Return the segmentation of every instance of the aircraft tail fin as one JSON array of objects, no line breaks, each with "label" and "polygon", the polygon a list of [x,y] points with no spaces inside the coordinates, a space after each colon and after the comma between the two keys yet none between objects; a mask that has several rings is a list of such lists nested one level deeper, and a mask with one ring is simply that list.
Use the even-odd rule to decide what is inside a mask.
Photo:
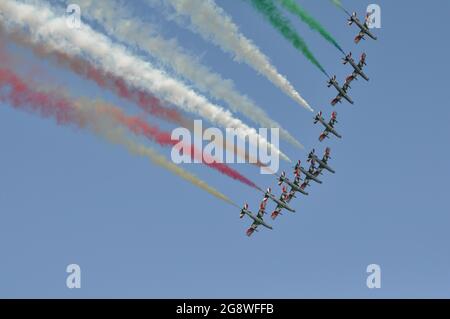
[{"label": "aircraft tail fin", "polygon": [[245,212],[243,211],[248,210],[248,205],[246,202],[241,210],[240,215],[241,220],[245,215]]},{"label": "aircraft tail fin", "polygon": [[280,176],[278,180],[278,184],[280,187],[283,183],[285,179],[286,174],[285,171],[283,171]]},{"label": "aircraft tail fin", "polygon": [[275,211],[271,214],[271,218],[274,220],[279,216],[277,215],[282,215],[282,213],[277,211]]}]

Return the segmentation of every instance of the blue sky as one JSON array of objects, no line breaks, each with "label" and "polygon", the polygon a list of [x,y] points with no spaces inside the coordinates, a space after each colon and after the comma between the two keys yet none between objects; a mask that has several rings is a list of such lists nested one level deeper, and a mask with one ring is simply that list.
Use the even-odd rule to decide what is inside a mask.
[{"label": "blue sky", "polygon": [[[173,297],[288,297],[450,297],[449,211],[448,206],[449,150],[445,140],[449,135],[448,83],[450,47],[446,38],[448,2],[376,1],[382,7],[382,30],[375,30],[380,40],[353,45],[356,27],[347,27],[345,14],[326,1],[298,1],[332,33],[344,49],[358,55],[364,50],[367,54],[369,82],[357,81],[350,91],[356,105],[341,104],[337,106],[342,140],[331,139],[319,145],[320,128],[312,124],[313,114],[301,108],[246,65],[236,63],[219,49],[192,33],[167,20],[155,9],[139,10],[139,14],[158,24],[166,37],[173,37],[215,71],[234,80],[239,90],[250,96],[306,146],[304,152],[282,142],[282,150],[292,158],[304,159],[312,146],[321,152],[327,146],[332,147],[332,164],[338,173],[324,175],[324,185],[313,185],[308,198],[300,197],[292,204],[298,213],[282,216],[273,223],[274,231],[263,230],[249,239],[244,235],[250,220],[239,220],[239,211],[142,158],[129,155],[124,149],[107,143],[88,132],[60,126],[51,121],[0,104],[0,297],[150,297],[154,298]],[[244,1],[217,0],[248,38],[252,39],[315,108],[329,114],[333,110],[329,103],[335,91],[326,87],[326,78],[267,23]],[[25,49],[9,44],[9,48],[31,65],[37,63],[74,94],[102,98],[121,105],[131,113],[138,109],[91,83],[35,57]],[[184,166],[222,191],[240,205],[246,202],[255,210],[261,198],[257,192],[199,165]],[[326,70],[342,79],[350,68],[340,64],[340,52],[291,16],[295,26]],[[279,193],[275,179],[248,165],[233,166],[264,188],[270,186]],[[70,290],[65,285],[67,264],[78,263],[82,270],[82,289]],[[380,264],[382,272],[382,289],[371,290],[366,287],[366,266],[373,263]],[[370,2],[346,0],[344,6],[361,14]],[[291,173],[290,164],[282,163],[282,168]]]}]

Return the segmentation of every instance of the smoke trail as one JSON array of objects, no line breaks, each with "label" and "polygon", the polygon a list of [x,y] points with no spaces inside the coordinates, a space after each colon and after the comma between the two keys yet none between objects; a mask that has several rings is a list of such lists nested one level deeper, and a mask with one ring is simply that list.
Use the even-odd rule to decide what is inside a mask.
[{"label": "smoke trail", "polygon": [[146,112],[155,116],[177,124],[186,127],[189,125],[190,121],[183,116],[180,112],[166,105],[156,97],[144,91],[129,86],[122,78],[103,72],[85,60],[71,57],[63,53],[55,52],[52,54],[46,54],[37,47],[33,47],[34,52],[39,55],[45,57],[54,57],[60,65],[67,67],[79,75],[95,82],[101,88],[110,90],[120,97],[137,105]]},{"label": "smoke trail", "polygon": [[230,204],[235,205],[230,199],[205,183],[194,175],[185,171],[181,168],[170,162],[150,148],[138,144],[127,138],[122,130],[113,124],[100,117],[92,119],[92,113],[80,112],[80,110],[73,107],[72,103],[67,99],[60,96],[49,93],[34,90],[14,73],[7,69],[0,69],[0,89],[0,101],[10,104],[15,108],[35,112],[46,118],[55,118],[58,124],[67,125],[74,125],[80,128],[88,128],[111,141],[111,142],[125,146],[130,152],[147,157],[156,164],[165,168],[204,190],[216,197]]},{"label": "smoke trail", "polygon": [[201,180],[196,176],[184,170],[180,167],[169,161],[163,156],[159,154],[152,149],[139,144],[134,143],[131,139],[126,139],[117,129],[112,131],[110,130],[103,133],[111,142],[123,145],[129,150],[129,152],[149,158],[152,162],[172,172],[214,196],[236,207],[239,207],[237,205],[224,195],[210,186],[205,182]]},{"label": "smoke trail", "polygon": [[[248,97],[238,93],[232,80],[222,78],[219,74],[214,72],[180,47],[175,39],[168,40],[159,35],[155,27],[149,23],[143,21],[136,17],[131,15],[128,8],[123,3],[113,0],[107,1],[78,0],[77,2],[82,8],[84,15],[102,25],[110,37],[114,37],[132,47],[136,47],[158,59],[187,80],[192,82],[201,90],[208,93],[216,99],[225,101],[233,112],[240,112],[260,126],[269,128],[276,127],[280,128],[280,136],[292,145],[302,148],[301,144],[277,122],[272,119]],[[71,0],[59,0],[60,2],[68,4],[72,2]]]},{"label": "smoke trail", "polygon": [[[60,106],[64,108],[56,114],[57,121],[65,125],[65,117],[74,119],[75,115],[72,109],[76,106],[85,110],[94,110],[102,116],[108,116],[110,120],[127,127],[130,131],[137,135],[143,135],[148,139],[157,143],[163,146],[174,146],[179,145],[179,141],[171,139],[171,134],[160,130],[157,126],[152,126],[139,116],[127,116],[118,108],[100,101],[93,103],[85,99],[73,103],[67,102]],[[190,150],[192,158],[195,158],[206,165],[231,178],[254,188],[259,189],[254,183],[227,165],[213,162],[210,158],[203,158],[202,152],[196,149],[191,145],[184,143],[183,148]],[[29,90],[27,86],[11,73],[6,73],[2,76],[7,80],[5,83],[12,83],[15,94],[11,95],[15,98],[23,98],[31,95],[20,94],[22,87],[25,91]],[[4,58],[6,63],[10,60],[4,49],[0,47],[0,57]],[[48,94],[45,96],[57,97],[56,93]],[[78,126],[82,126],[82,120],[77,120]],[[49,110],[45,109],[41,109],[45,115]],[[61,97],[59,101],[64,101]]]},{"label": "smoke trail", "polygon": [[87,61],[65,53],[53,50],[47,46],[31,41],[21,30],[12,28],[7,31],[0,22],[0,37],[4,37],[9,39],[20,45],[31,49],[33,53],[41,58],[45,58],[62,66],[68,68],[80,76],[85,78],[94,82],[101,88],[111,91],[120,97],[132,103],[137,105],[146,112],[154,116],[179,125],[186,128],[191,122],[175,109],[170,107],[153,95],[142,90],[134,88],[128,85],[121,77],[117,77],[110,73],[101,70],[91,63]]},{"label": "smoke trail", "polygon": [[[151,140],[163,146],[174,146],[179,145],[179,141],[171,139],[171,133],[161,131],[157,126],[153,126],[146,122],[143,118],[136,116],[128,116],[125,114],[118,108],[100,101],[93,103],[87,100],[83,99],[71,105],[64,105],[68,106],[94,110],[103,116],[108,116],[110,120],[126,127],[132,132],[137,135],[142,135]],[[190,149],[192,158],[196,158],[201,162],[213,169],[233,179],[241,182],[253,188],[260,189],[254,183],[227,165],[213,162],[210,158],[203,158],[202,152],[194,148],[195,147],[184,142],[183,149]],[[0,57],[2,61],[9,64],[10,58],[2,47],[0,47]],[[62,115],[67,114],[70,110],[66,107],[60,114]],[[2,35],[0,31],[0,39],[3,40]],[[20,88],[16,84],[15,88]],[[57,96],[54,92],[52,96]],[[81,124],[80,120],[77,124]],[[16,81],[15,83],[22,84]],[[73,118],[73,116],[68,117]]]},{"label": "smoke trail", "polygon": [[[5,35],[0,23],[0,40],[4,36],[18,44],[26,47],[32,49],[34,53],[40,57],[46,58],[56,62],[60,65],[68,68],[79,75],[93,81],[101,88],[110,90],[119,96],[129,101],[138,105],[145,111],[155,116],[177,124],[190,130],[195,133],[193,122],[184,118],[181,114],[174,109],[170,109],[165,106],[161,106],[162,102],[155,97],[143,91],[129,87],[122,79],[105,73],[98,69],[87,61],[58,52],[51,52],[43,45],[31,43],[17,30],[11,31],[9,35]],[[249,163],[254,164],[270,173],[274,173],[256,158],[254,158],[247,152],[238,148],[237,145],[231,146],[228,141],[224,141],[224,145],[219,144],[216,140],[215,142],[217,146],[235,154]],[[201,136],[196,136],[196,138],[201,138]]]},{"label": "smoke trail", "polygon": [[107,72],[122,78],[134,87],[153,93],[184,110],[198,114],[215,124],[224,128],[234,128],[242,139],[250,136],[279,155],[282,159],[290,161],[288,157],[257,133],[255,129],[249,127],[239,120],[233,117],[231,113],[218,106],[211,103],[204,97],[198,94],[182,83],[168,76],[163,72],[155,68],[149,63],[129,53],[127,49],[122,46],[113,44],[110,39],[93,30],[88,26],[84,24],[78,29],[68,27],[64,18],[55,15],[51,9],[45,6],[36,6],[14,2],[9,0],[0,1],[1,19],[8,26],[19,26],[27,29],[31,34],[31,40],[35,42],[44,43],[53,50],[66,53],[75,56],[82,56],[87,58]]},{"label": "smoke trail", "polygon": [[156,126],[148,123],[140,117],[136,116],[127,116],[118,108],[100,101],[94,103],[87,101],[83,101],[78,103],[77,103],[79,107],[84,108],[94,109],[103,116],[107,116],[116,122],[128,128],[132,132],[137,135],[142,135],[151,141],[153,141],[163,146],[171,146],[177,148],[177,150],[188,149],[193,159],[196,159],[203,163],[209,167],[216,170],[222,174],[256,189],[261,190],[257,185],[227,165],[222,163],[214,162],[212,158],[208,157],[199,150],[185,142],[181,146],[179,140],[172,140],[170,133],[162,131]]},{"label": "smoke trail", "polygon": [[[284,76],[280,74],[265,55],[261,52],[259,48],[255,45],[240,32],[238,27],[224,11],[223,9],[217,6],[213,0],[166,0],[173,8],[178,16],[189,18],[191,30],[201,35],[204,39],[212,42],[218,46],[224,51],[233,55],[235,61],[242,61],[251,66],[254,70],[263,75],[276,86],[302,106],[311,111],[314,111],[307,102],[294,88]],[[149,5],[154,6],[154,0],[145,0]]]},{"label": "smoke trail", "polygon": [[343,6],[340,0],[331,0],[331,2],[333,2],[337,7],[342,8]]},{"label": "smoke trail", "polygon": [[305,23],[312,29],[318,32],[322,35],[322,37],[332,44],[345,55],[345,53],[339,44],[327,30],[303,8],[299,5],[293,0],[277,0],[288,10],[292,13],[296,15]]},{"label": "smoke trail", "polygon": [[328,74],[311,52],[303,39],[299,36],[291,25],[289,21],[285,18],[276,6],[273,0],[249,0],[252,4],[272,25],[276,29],[297,49],[311,62],[317,67],[328,77]]},{"label": "smoke trail", "polygon": [[331,0],[332,4],[333,3],[339,8],[344,11],[347,15],[351,15],[344,7],[341,1],[339,0]]}]

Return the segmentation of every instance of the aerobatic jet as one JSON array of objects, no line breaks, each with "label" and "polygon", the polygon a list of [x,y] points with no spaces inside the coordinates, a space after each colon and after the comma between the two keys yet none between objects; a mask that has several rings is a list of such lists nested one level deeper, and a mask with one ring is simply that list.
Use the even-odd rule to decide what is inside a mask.
[{"label": "aerobatic jet", "polygon": [[322,184],[322,181],[317,178],[320,172],[317,171],[315,167],[314,161],[311,161],[311,164],[309,170],[307,170],[301,166],[301,161],[299,160],[294,169],[297,172],[301,171],[306,177],[305,176],[305,181],[308,180],[312,180],[316,182],[317,183]]},{"label": "aerobatic jet", "polygon": [[328,164],[328,160],[332,157],[330,157],[331,150],[328,146],[325,151],[324,155],[322,159],[319,159],[315,153],[315,149],[314,149],[309,153],[308,157],[308,161],[315,162],[317,162],[319,165],[319,169],[318,167],[319,172],[322,172],[323,169],[325,169],[332,173],[336,173],[335,172]]},{"label": "aerobatic jet", "polygon": [[298,175],[296,175],[294,181],[290,181],[286,176],[286,175],[285,171],[283,171],[278,180],[278,185],[280,185],[280,186],[284,183],[290,186],[292,191],[301,193],[307,196],[309,194],[301,188],[300,181],[300,176]]},{"label": "aerobatic jet", "polygon": [[[282,201],[284,203],[289,203],[292,198],[295,197],[295,193],[292,189],[289,193],[286,188],[287,187],[283,187],[282,190],[282,194],[280,197],[280,201]],[[273,219],[275,219],[278,215],[282,215],[281,211],[282,211],[283,208],[287,208],[279,204],[278,204],[274,211],[272,212],[271,217]]]},{"label": "aerobatic jet", "polygon": [[337,112],[332,112],[331,118],[329,122],[327,123],[324,119],[322,115],[322,114],[321,110],[316,116],[314,119],[314,124],[317,124],[319,121],[325,128],[325,129],[322,133],[319,138],[319,141],[323,141],[326,137],[327,139],[330,132],[331,133],[337,137],[342,139],[342,137],[334,128],[334,127],[337,122]]},{"label": "aerobatic jet", "polygon": [[309,185],[310,181],[310,179],[305,179],[301,186],[302,189],[306,189]]},{"label": "aerobatic jet", "polygon": [[246,215],[250,217],[253,221],[252,225],[250,227],[246,232],[247,236],[251,236],[257,229],[260,225],[272,230],[272,226],[268,225],[263,219],[263,217],[265,213],[265,209],[267,202],[267,198],[264,198],[261,203],[260,206],[259,210],[256,216],[250,211],[248,209],[248,204],[246,203],[242,209],[240,213],[240,218],[242,218]]},{"label": "aerobatic jet", "polygon": [[277,204],[277,207],[282,207],[280,208],[285,209],[291,212],[295,212],[295,210],[288,205],[288,202],[286,202],[285,198],[282,193],[279,199],[274,196],[271,192],[271,188],[268,188],[264,195],[265,198],[269,198],[270,199]]},{"label": "aerobatic jet", "polygon": [[[294,180],[296,184],[300,185],[300,190],[301,188],[304,192],[309,185],[310,181],[310,179],[306,177],[303,182],[304,183],[299,183],[302,181],[301,176],[301,170],[298,168],[299,169],[294,169],[294,173],[295,177]],[[297,165],[294,167],[298,167],[298,164]]]},{"label": "aerobatic jet", "polygon": [[366,64],[366,54],[362,53],[359,63],[357,65],[356,63],[352,56],[352,55],[351,51],[344,59],[343,57],[343,63],[344,65],[348,63],[353,67],[354,71],[351,76],[352,80],[357,78],[358,75],[365,79],[366,81],[370,81],[366,74],[362,71],[363,68]]},{"label": "aerobatic jet", "polygon": [[358,35],[354,38],[355,43],[359,43],[361,39],[365,39],[365,35],[367,35],[373,39],[373,40],[377,40],[377,37],[370,32],[369,27],[369,21],[371,14],[372,13],[367,13],[363,24],[358,18],[356,12],[353,12],[353,13],[348,20],[348,24],[351,26],[354,22],[360,29],[360,31]]},{"label": "aerobatic jet", "polygon": [[331,103],[333,106],[341,102],[342,98],[344,98],[351,104],[355,104],[352,100],[347,94],[348,89],[350,88],[350,84],[351,80],[349,82],[348,78],[349,79],[348,77],[347,80],[342,88],[339,85],[339,84],[336,79],[336,76],[331,77],[328,82],[328,87],[334,86],[334,87],[338,92],[338,94],[335,99],[333,99]]}]

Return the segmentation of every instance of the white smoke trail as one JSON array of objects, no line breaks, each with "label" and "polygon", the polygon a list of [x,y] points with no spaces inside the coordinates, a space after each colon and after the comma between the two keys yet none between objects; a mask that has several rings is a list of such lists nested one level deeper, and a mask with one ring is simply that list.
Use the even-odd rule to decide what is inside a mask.
[{"label": "white smoke trail", "polygon": [[[112,0],[107,1],[83,0],[77,0],[77,4],[81,7],[83,15],[101,24],[110,37],[114,37],[132,47],[136,47],[155,57],[187,80],[195,84],[197,88],[210,94],[217,99],[225,101],[234,112],[240,112],[262,127],[270,128],[275,127],[280,128],[280,137],[293,145],[301,148],[302,146],[297,140],[278,123],[272,119],[248,97],[237,92],[232,80],[222,78],[219,74],[212,71],[180,47],[175,39],[168,40],[159,35],[157,29],[151,24],[131,15],[129,8],[120,1]],[[57,0],[62,3],[71,4],[73,0]]]},{"label": "white smoke trail", "polygon": [[156,95],[187,111],[195,113],[224,128],[235,128],[242,139],[253,136],[262,144],[273,150],[283,159],[290,161],[288,157],[258,134],[255,129],[249,127],[237,119],[233,117],[231,113],[218,106],[211,103],[204,97],[198,94],[179,81],[168,76],[163,72],[155,68],[149,63],[131,54],[125,47],[113,44],[109,38],[95,31],[88,26],[82,23],[80,28],[72,28],[64,17],[57,16],[49,7],[42,5],[36,5],[21,3],[11,0],[1,0],[0,5],[0,21],[4,22],[6,27],[18,27],[26,28],[31,35],[32,41],[45,44],[53,50],[60,51],[73,56],[80,56],[89,60],[107,72],[122,78],[130,84],[141,89]]},{"label": "white smoke trail", "polygon": [[[302,106],[311,111],[313,110],[306,100],[299,94],[285,77],[279,73],[275,67],[270,62],[267,56],[262,53],[259,48],[248,39],[240,32],[238,27],[226,13],[223,9],[217,6],[213,0],[165,0],[163,3],[168,2],[175,11],[176,15],[188,17],[190,22],[190,29],[199,34],[205,39],[212,42],[217,45],[224,51],[232,54],[235,60],[245,62],[253,68],[259,73],[263,75],[276,86]],[[147,4],[153,6],[160,1],[157,0],[146,0]]]}]

